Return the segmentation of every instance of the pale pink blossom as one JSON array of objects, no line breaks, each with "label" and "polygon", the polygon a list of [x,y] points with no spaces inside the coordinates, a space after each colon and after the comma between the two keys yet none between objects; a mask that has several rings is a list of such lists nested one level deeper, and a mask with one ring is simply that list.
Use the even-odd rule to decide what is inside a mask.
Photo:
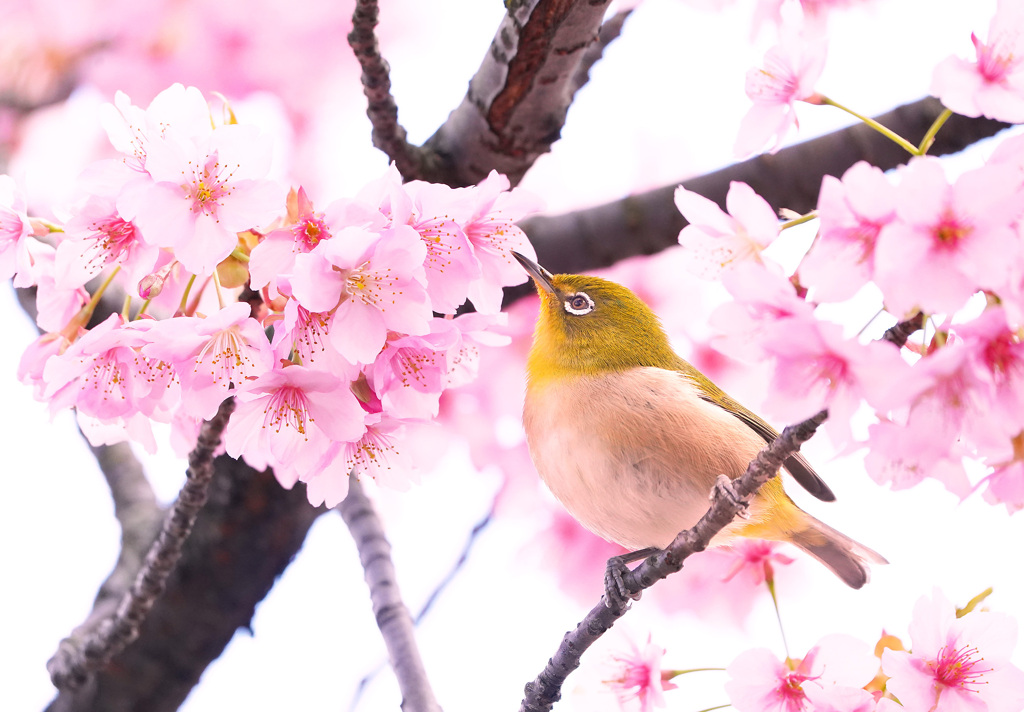
[{"label": "pale pink blossom", "polygon": [[384,345],[389,330],[407,334],[420,335],[428,332],[431,314],[423,267],[426,249],[415,230],[406,225],[398,225],[379,234],[357,227],[345,228],[332,239],[322,242],[311,252],[297,255],[295,259],[295,274],[291,284],[296,300],[311,312],[334,312],[329,333],[336,350],[353,363],[371,363]]},{"label": "pale pink blossom", "polygon": [[237,407],[225,430],[224,443],[227,453],[233,457],[253,455],[257,460],[270,464],[282,485],[289,489],[302,477],[310,476],[332,443],[357,440],[365,433],[364,411],[346,383],[331,375],[294,364],[265,371],[256,378],[239,385],[236,391]]},{"label": "pale pink blossom", "polygon": [[678,238],[687,257],[687,267],[694,275],[707,279],[716,279],[724,269],[728,269],[740,261],[761,261],[761,251],[772,243],[779,235],[779,221],[770,205],[746,183],[732,181],[726,199],[728,213],[724,212],[712,201],[679,185],[675,192],[676,206],[689,223],[680,233]]},{"label": "pale pink blossom", "polygon": [[6,175],[0,175],[0,279],[6,280],[16,275],[15,286],[30,286],[29,274],[30,260],[28,252],[28,240],[33,231],[26,209],[25,199],[12,178]]},{"label": "pale pink blossom", "polygon": [[745,157],[763,150],[768,143],[773,154],[780,147],[790,130],[798,125],[795,109],[795,102],[820,103],[821,97],[814,88],[823,70],[826,56],[826,43],[818,38],[811,39],[800,32],[797,26],[801,20],[786,18],[780,37],[780,43],[766,53],[761,67],[752,68],[747,73],[745,85],[746,94],[754,103],[742,120],[734,151],[738,157]]},{"label": "pale pink blossom", "polygon": [[927,477],[938,480],[950,491],[961,497],[966,497],[972,489],[962,463],[965,451],[955,442],[939,434],[945,426],[943,414],[931,408],[920,408],[911,412],[905,423],[888,420],[873,424],[868,429],[868,451],[864,462],[866,471],[877,483],[890,485],[894,489],[905,489],[918,484]]},{"label": "pale pink blossom", "polygon": [[232,385],[237,387],[271,369],[273,362],[273,355],[263,327],[251,317],[249,303],[234,303],[205,318],[179,316],[155,322],[149,331],[150,342],[142,347],[143,354],[172,365],[177,374],[183,390],[182,405],[189,415],[205,419],[212,418]]},{"label": "pale pink blossom", "polygon": [[459,331],[444,319],[434,319],[431,323],[431,333],[419,336],[392,333],[374,362],[364,369],[369,383],[381,401],[384,410],[397,418],[429,419],[437,415],[440,395],[447,385],[447,376],[449,369],[448,352],[460,343]]},{"label": "pale pink blossom", "polygon": [[46,386],[46,382],[43,377],[45,365],[51,356],[58,355],[64,352],[72,343],[68,337],[60,332],[45,332],[24,350],[20,359],[17,374],[18,378],[22,383],[33,386],[33,394],[36,399],[42,401]]},{"label": "pale pink blossom", "polygon": [[819,232],[810,250],[799,266],[800,283],[811,290],[810,295],[816,302],[841,301],[852,297],[860,288],[873,279],[875,266],[875,246],[881,229],[895,218],[896,208],[895,190],[881,170],[861,160],[846,171],[841,180],[828,175],[823,178],[817,208],[820,220]]},{"label": "pale pink blossom", "polygon": [[85,414],[104,420],[135,416],[137,412],[152,417],[168,412],[177,402],[179,395],[173,370],[165,363],[144,356],[140,349],[147,341],[146,330],[138,325],[128,325],[119,314],[113,314],[79,338],[62,353],[50,357],[43,368],[43,380],[47,383],[42,396],[49,402],[51,413],[72,406]]},{"label": "pale pink blossom", "polygon": [[638,700],[640,712],[648,712],[656,707],[664,708],[666,704],[663,691],[678,688],[671,680],[673,672],[669,670],[662,670],[662,658],[665,653],[665,649],[653,643],[649,634],[647,640],[641,649],[631,638],[629,651],[612,655],[614,668],[604,682],[614,691],[623,705],[634,699]]},{"label": "pale pink blossom", "polygon": [[999,0],[995,14],[990,22],[987,42],[983,42],[972,32],[971,37],[976,53],[976,60],[970,61],[954,56],[948,57],[935,68],[932,80],[931,92],[953,111],[971,117],[983,116],[1013,123],[1024,122],[1024,6],[1017,0]]},{"label": "pale pink blossom", "polygon": [[1010,323],[1005,309],[999,306],[988,307],[978,318],[955,327],[955,334],[959,339],[955,346],[966,350],[969,363],[979,379],[979,410],[987,414],[984,426],[1013,438],[1024,429],[1024,347],[1019,338],[1017,328]]},{"label": "pale pink blossom", "polygon": [[265,179],[270,166],[271,148],[269,139],[253,126],[233,124],[218,127],[208,138],[195,142],[168,130],[165,136],[148,144],[145,166],[148,176],[129,183],[118,197],[117,210],[124,218],[134,221],[150,244],[173,249],[175,256],[187,270],[197,274],[208,274],[236,248],[238,241],[237,233],[269,223],[279,214],[283,196],[274,182]]},{"label": "pale pink blossom", "polygon": [[773,415],[787,422],[794,422],[809,417],[825,407],[829,410],[830,433],[838,442],[846,442],[852,437],[849,427],[850,420],[862,401],[877,405],[890,396],[893,386],[909,375],[910,367],[901,357],[898,348],[886,342],[874,341],[863,343],[845,337],[841,326],[829,322],[793,319],[784,330],[776,330],[760,342],[764,352],[775,360],[772,384]]},{"label": "pale pink blossom", "polygon": [[936,588],[931,598],[923,597],[916,603],[910,628],[911,652],[886,649],[882,655],[882,668],[888,679],[885,689],[898,698],[906,710],[929,710],[933,712],[1015,712],[1024,706],[1024,673],[1009,661],[1017,638],[1017,622],[1009,616],[995,612],[973,611],[957,618],[955,607]]},{"label": "pale pink blossom", "polygon": [[56,283],[56,249],[49,244],[36,240],[31,240],[26,243],[25,253],[28,257],[27,269],[21,271],[14,281],[16,287],[24,279],[26,283],[36,285],[36,324],[45,331],[60,331],[74,319],[89,299],[89,295],[83,287],[66,288]]},{"label": "pale pink blossom", "polygon": [[497,313],[501,309],[502,287],[524,283],[529,278],[510,253],[515,251],[532,259],[536,258],[535,251],[524,232],[514,222],[540,209],[540,199],[520,189],[509,191],[510,184],[506,176],[492,172],[476,186],[460,189],[458,204],[452,206],[452,213],[471,244],[482,274],[469,285],[469,298],[478,312],[488,314]]},{"label": "pale pink blossom", "polygon": [[739,712],[814,712],[818,710],[835,709],[844,712],[861,712],[871,695],[861,688],[873,679],[878,669],[877,661],[867,644],[846,635],[834,634],[825,637],[800,660],[780,660],[768,649],[748,650],[736,658],[727,668],[730,679],[724,687],[732,705]]},{"label": "pale pink blossom", "polygon": [[273,230],[264,235],[251,252],[249,261],[250,285],[255,290],[270,285],[273,291],[278,291],[274,280],[279,275],[290,274],[293,268],[295,254],[309,252],[323,240],[331,238],[331,231],[324,219],[324,214],[315,210],[304,189],[300,187],[296,193],[289,195],[289,207],[294,197],[296,214],[294,223]]},{"label": "pale pink blossom", "polygon": [[124,220],[117,212],[114,199],[100,196],[91,196],[75,213],[64,227],[64,236],[57,248],[56,259],[56,283],[63,287],[80,287],[101,272],[105,267],[115,265],[123,267],[129,272],[128,281],[135,283],[154,270],[159,256],[159,248],[145,242],[136,226],[130,221]]},{"label": "pale pink blossom", "polygon": [[[357,377],[359,370],[358,366],[345,359],[335,347],[329,335],[332,314],[328,312],[311,312],[293,299],[289,299],[286,303],[281,319],[274,322],[274,336],[271,345],[280,358],[288,358],[292,351],[298,356],[298,363],[334,374],[343,380],[350,381]],[[289,284],[285,279],[278,285]],[[290,292],[290,284],[286,289]]]},{"label": "pale pink blossom", "polygon": [[382,413],[367,413],[365,417],[366,429],[361,437],[345,440],[337,440],[331,444],[316,466],[301,477],[307,486],[307,497],[314,506],[325,505],[333,508],[347,495],[349,475],[372,477],[378,484],[401,491],[407,490],[417,477],[415,471],[399,450],[395,442],[401,438],[404,422]]},{"label": "pale pink blossom", "polygon": [[991,473],[984,478],[981,483],[985,485],[983,496],[986,501],[993,504],[1004,504],[1008,512],[1012,514],[1024,509],[1024,459],[1014,459],[1014,460],[996,465]]},{"label": "pale pink blossom", "polygon": [[962,307],[968,298],[981,288],[998,288],[1006,284],[1010,267],[1020,259],[1021,248],[1014,224],[1021,211],[1018,180],[1014,168],[1004,165],[990,165],[961,174],[952,185],[948,182],[941,161],[931,157],[914,158],[901,173],[897,194],[897,219],[884,226],[878,236],[875,253],[875,281],[882,290],[887,309],[898,317],[920,308],[927,312],[951,313]]},{"label": "pale pink blossom", "polygon": [[778,551],[783,545],[778,542],[754,539],[742,538],[723,548],[723,552],[729,554],[733,557],[732,567],[724,579],[725,583],[737,577],[747,577],[755,586],[774,580],[774,564],[788,565],[794,562],[794,559]]}]

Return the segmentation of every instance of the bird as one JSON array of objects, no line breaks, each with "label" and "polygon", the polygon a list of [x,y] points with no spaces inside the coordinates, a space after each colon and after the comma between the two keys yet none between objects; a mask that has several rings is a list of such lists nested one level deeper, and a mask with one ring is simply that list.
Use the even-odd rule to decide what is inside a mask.
[{"label": "bird", "polygon": [[[638,553],[630,561],[668,546],[678,533],[693,526],[707,510],[709,495],[721,475],[734,480],[777,433],[767,422],[737,402],[674,351],[657,315],[627,287],[592,275],[554,274],[514,250],[513,255],[533,280],[540,298],[540,309],[528,358],[523,422],[531,458],[545,485],[579,523],[598,536]],[[822,563],[851,588],[860,589],[869,579],[869,564],[887,564],[882,556],[801,510],[785,492],[780,476],[771,477],[750,500],[745,517],[737,518],[711,541],[713,547],[741,537],[790,542]],[[785,461],[783,469],[820,501],[834,501],[834,493],[799,452]]]}]

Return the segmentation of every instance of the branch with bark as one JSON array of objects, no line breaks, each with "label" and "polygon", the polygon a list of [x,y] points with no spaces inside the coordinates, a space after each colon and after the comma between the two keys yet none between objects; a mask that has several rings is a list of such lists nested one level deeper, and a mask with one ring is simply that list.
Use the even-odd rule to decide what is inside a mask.
[{"label": "branch with bark", "polygon": [[338,508],[356,544],[370,594],[373,612],[387,648],[390,661],[398,682],[403,701],[401,706],[404,712],[440,712],[441,708],[433,694],[416,642],[414,622],[400,595],[396,573],[390,554],[391,548],[384,531],[382,523],[371,502],[366,496],[358,479],[350,477],[349,493]]}]

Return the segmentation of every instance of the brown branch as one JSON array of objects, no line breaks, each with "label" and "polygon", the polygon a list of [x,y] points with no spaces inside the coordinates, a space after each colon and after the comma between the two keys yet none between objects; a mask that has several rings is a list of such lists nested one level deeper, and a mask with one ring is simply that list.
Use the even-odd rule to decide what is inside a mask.
[{"label": "brown branch", "polygon": [[149,552],[131,587],[122,598],[115,615],[103,621],[83,640],[67,638],[61,642],[57,652],[46,665],[57,689],[76,689],[85,683],[88,675],[106,665],[112,658],[138,637],[140,626],[155,602],[165,589],[167,578],[180,558],[184,543],[207,496],[207,490],[213,475],[213,452],[220,444],[223,431],[234,408],[234,398],[229,398],[222,403],[216,415],[203,425],[195,448],[190,455],[186,481],[165,520],[161,532]]},{"label": "brown branch", "polygon": [[380,519],[356,478],[351,477],[348,495],[337,508],[355,540],[369,589],[374,614],[387,648],[392,667],[398,681],[403,700],[401,706],[404,712],[440,712],[441,708],[433,694],[416,642],[414,624],[408,609],[402,601],[391,556],[391,549]]},{"label": "brown branch", "polygon": [[925,315],[919,312],[907,319],[898,323],[886,330],[881,339],[894,344],[899,347],[904,346],[911,336],[925,326]]},{"label": "brown branch", "polygon": [[372,125],[372,144],[388,155],[406,180],[421,178],[435,171],[429,164],[438,162],[434,154],[407,142],[407,132],[398,121],[398,108],[391,91],[390,68],[386,60],[382,57],[374,29],[378,23],[378,4],[376,0],[357,0],[353,16],[353,28],[348,37],[348,41],[362,69],[361,79],[364,93],[368,100],[367,113]]},{"label": "brown branch", "polygon": [[[538,261],[553,273],[574,273],[606,267],[628,257],[654,254],[676,244],[685,222],[672,200],[678,182],[673,184],[613,202],[557,216],[532,217],[520,223],[538,252]],[[887,171],[906,162],[909,156],[903,149],[864,125],[860,124],[783,149],[775,155],[763,155],[702,176],[682,181],[682,185],[724,206],[730,181],[745,181],[775,209],[784,207],[803,213],[815,208],[822,178],[826,175],[840,176],[857,161],[864,160]],[[1007,124],[983,118],[970,118],[954,115],[939,133],[930,153],[935,156],[955,153],[1006,128]],[[875,118],[913,142],[920,140],[943,108],[936,99],[927,98],[903,106]],[[508,292],[507,302],[532,291],[527,286]]]},{"label": "brown branch", "polygon": [[[777,473],[783,462],[798,451],[828,416],[825,410],[809,419],[788,427],[751,462],[743,475],[729,483],[727,478],[721,478],[712,491],[712,505],[695,526],[680,533],[668,547],[650,556],[636,569],[623,577],[623,581],[630,593],[636,594],[682,568],[684,560],[693,554],[705,549],[716,534],[726,527],[745,506],[744,502]],[[549,710],[560,697],[562,685],[569,674],[579,666],[582,654],[608,630],[629,609],[608,607],[603,598],[573,630],[566,634],[556,652],[536,679],[526,685],[526,695],[521,704],[520,712],[539,712]]]},{"label": "brown branch", "polygon": [[607,0],[507,0],[508,10],[480,67],[472,79],[466,97],[424,146],[442,158],[443,169],[428,179],[454,186],[472,185],[480,181],[493,169],[507,175],[512,185],[516,185],[539,156],[549,151],[552,144],[558,139],[574,94],[580,85],[580,73],[585,61],[594,61],[590,46],[597,42]]}]

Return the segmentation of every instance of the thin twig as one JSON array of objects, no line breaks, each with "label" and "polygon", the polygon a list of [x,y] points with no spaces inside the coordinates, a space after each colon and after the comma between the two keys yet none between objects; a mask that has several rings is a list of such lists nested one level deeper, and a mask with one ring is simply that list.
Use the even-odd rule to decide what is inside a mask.
[{"label": "thin twig", "polygon": [[87,681],[89,674],[101,668],[136,638],[141,624],[164,588],[167,578],[180,557],[183,545],[207,496],[207,490],[213,475],[213,455],[220,443],[222,433],[234,408],[234,398],[229,398],[222,403],[216,415],[202,426],[195,449],[190,454],[186,481],[165,520],[159,536],[147,554],[146,559],[131,588],[122,598],[115,614],[100,623],[94,632],[83,641],[66,638],[61,642],[57,651],[46,665],[54,684],[58,689],[75,689]]},{"label": "thin twig", "polygon": [[377,0],[357,0],[353,16],[353,28],[348,37],[348,41],[362,69],[361,79],[364,93],[368,100],[367,115],[371,121],[373,145],[388,155],[406,180],[422,178],[425,174],[423,167],[428,153],[407,141],[407,132],[398,121],[398,106],[391,92],[390,67],[381,54],[375,31],[378,22],[379,10]]},{"label": "thin twig", "polygon": [[894,344],[899,347],[904,346],[910,337],[924,326],[925,320],[925,316],[922,312],[918,312],[908,319],[898,323],[888,329],[880,339]]},{"label": "thin twig", "polygon": [[[692,554],[704,550],[716,534],[726,527],[745,506],[745,502],[763,484],[776,475],[783,462],[798,451],[827,417],[827,411],[821,411],[812,418],[788,427],[750,463],[743,475],[726,485],[720,479],[713,490],[711,507],[694,527],[680,533],[668,547],[650,556],[636,569],[622,577],[629,593],[636,594],[682,568],[683,561]],[[616,608],[609,607],[603,598],[573,630],[567,633],[555,654],[535,680],[526,685],[526,695],[521,704],[520,712],[547,712],[560,697],[562,685],[569,674],[579,666],[582,654],[608,630],[628,609],[624,606]]]},{"label": "thin twig", "polygon": [[351,477],[348,495],[338,508],[356,544],[370,593],[373,611],[379,628],[384,639],[403,699],[401,707],[405,712],[440,712],[441,708],[435,698],[427,677],[416,642],[412,618],[401,598],[390,553],[391,549],[380,519],[356,478]]}]

